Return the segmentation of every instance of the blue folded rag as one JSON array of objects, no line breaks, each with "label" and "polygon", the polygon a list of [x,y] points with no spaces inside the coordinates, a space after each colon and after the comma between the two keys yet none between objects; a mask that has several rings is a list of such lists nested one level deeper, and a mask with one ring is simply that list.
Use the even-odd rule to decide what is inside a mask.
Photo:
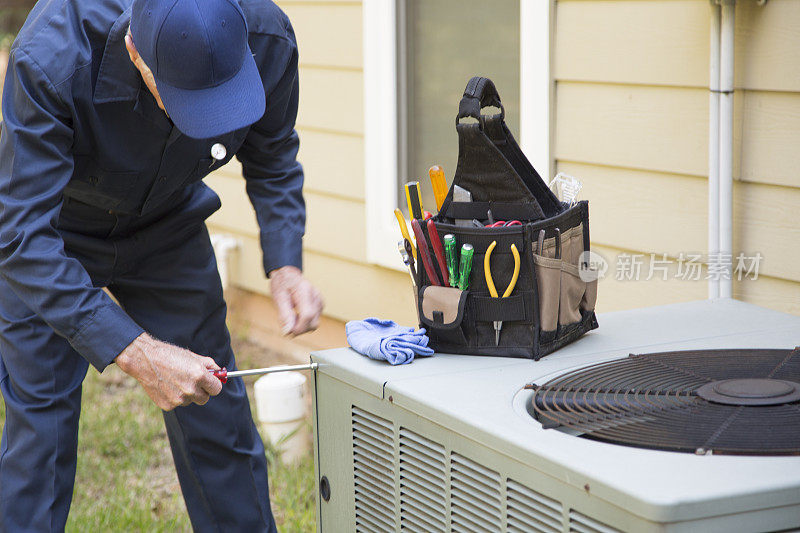
[{"label": "blue folded rag", "polygon": [[351,321],[346,324],[346,336],[351,347],[358,352],[376,360],[385,360],[393,365],[404,364],[412,362],[415,355],[424,356],[433,355],[434,350],[428,347],[429,338],[425,335],[426,329],[413,330],[414,328],[401,326],[390,320],[381,320],[377,318],[368,318],[360,321]]}]

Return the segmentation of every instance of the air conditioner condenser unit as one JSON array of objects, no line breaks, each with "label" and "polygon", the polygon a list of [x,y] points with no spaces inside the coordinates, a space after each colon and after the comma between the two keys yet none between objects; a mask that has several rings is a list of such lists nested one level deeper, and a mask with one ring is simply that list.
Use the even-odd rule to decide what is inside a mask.
[{"label": "air conditioner condenser unit", "polygon": [[[800,528],[800,434],[795,447],[785,439],[800,431],[800,404],[791,397],[800,362],[800,318],[731,300],[711,300],[600,315],[601,328],[540,361],[440,354],[397,367],[370,360],[347,348],[312,353],[312,360],[320,364],[314,380],[314,410],[319,531],[325,532],[535,532],[675,531],[682,532],[782,531]],[[569,402],[563,384],[588,370],[618,379],[614,361],[635,369],[634,381],[655,376],[679,393],[674,399],[658,390],[642,390],[627,380],[623,392],[636,395],[638,410],[633,420],[621,420],[615,411],[622,401],[602,391],[579,397],[603,397],[604,413],[587,417],[588,427],[560,424],[546,409],[554,406],[579,412],[587,406]],[[668,414],[664,427],[701,422],[705,414],[689,410],[705,402],[687,382],[712,381],[719,394],[752,396],[749,386],[755,382],[761,396],[771,398],[754,419],[746,417],[759,407],[718,404],[711,398],[715,412],[729,408],[731,413],[698,437],[709,446],[695,446],[682,432],[670,452],[657,448],[667,446],[658,418],[662,403]],[[756,366],[766,379],[753,380],[729,364],[740,380],[712,380],[706,377],[712,359],[688,362],[654,358],[661,372],[628,355],[691,350],[752,348],[754,361],[768,352],[759,349],[781,349],[786,355],[775,364]],[[754,429],[742,431],[743,446],[773,442],[777,456],[737,447],[723,437],[746,420]],[[609,442],[618,432],[632,436],[628,446]],[[782,413],[775,423],[766,420],[767,413]]]}]

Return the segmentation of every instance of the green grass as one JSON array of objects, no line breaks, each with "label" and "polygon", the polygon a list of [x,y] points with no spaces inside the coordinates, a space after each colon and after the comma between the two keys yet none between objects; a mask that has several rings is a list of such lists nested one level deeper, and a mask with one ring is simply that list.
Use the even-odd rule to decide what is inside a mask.
[{"label": "green grass", "polygon": [[[83,406],[79,434],[79,454],[74,496],[66,531],[149,531],[156,532],[191,531],[190,525],[174,469],[161,414],[135,381],[112,365],[101,376],[91,368],[83,386]],[[314,471],[311,452],[295,465],[285,465],[275,460],[276,451],[267,443],[272,509],[281,532],[307,532],[315,529]],[[240,337],[234,340],[240,368],[276,363],[268,356]],[[5,406],[0,402],[0,423],[5,421]]]}]

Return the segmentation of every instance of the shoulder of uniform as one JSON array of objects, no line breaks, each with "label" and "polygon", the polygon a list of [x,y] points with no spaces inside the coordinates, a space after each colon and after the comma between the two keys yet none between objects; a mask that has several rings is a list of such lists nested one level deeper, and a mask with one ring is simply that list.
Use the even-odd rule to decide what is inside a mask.
[{"label": "shoulder of uniform", "polygon": [[242,0],[241,5],[247,21],[249,33],[254,34],[273,35],[295,43],[294,33],[287,15],[271,0]]},{"label": "shoulder of uniform", "polygon": [[108,30],[124,8],[121,0],[112,0],[101,2],[86,2],[79,0],[40,0],[31,12],[13,44],[11,51],[17,50],[22,53],[15,54],[21,61],[31,61],[44,73],[53,85],[57,86],[69,79],[80,69],[91,64],[93,49],[104,45]]}]

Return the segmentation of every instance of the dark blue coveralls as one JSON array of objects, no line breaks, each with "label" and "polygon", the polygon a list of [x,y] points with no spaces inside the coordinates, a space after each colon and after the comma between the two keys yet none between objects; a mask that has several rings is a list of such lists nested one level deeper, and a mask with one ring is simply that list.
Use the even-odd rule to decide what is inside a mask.
[{"label": "dark blue coveralls", "polygon": [[[243,166],[246,187],[259,221],[266,272],[285,265],[301,266],[301,242],[305,221],[301,168],[296,159],[298,139],[294,129],[298,101],[297,46],[288,18],[269,0],[241,0],[249,30],[249,43],[262,77],[267,104],[264,116],[251,127],[212,139],[198,140],[183,136],[160,109],[129,58],[123,42],[130,18],[130,0],[40,0],[12,47],[2,103],[3,122],[0,138],[0,386],[7,409],[0,460],[0,528],[5,531],[62,531],[67,518],[74,484],[81,385],[90,363],[101,371],[142,331],[212,358],[231,369],[235,364],[225,323],[226,307],[204,219],[220,207],[219,197],[199,180],[236,154]],[[263,446],[255,428],[241,379],[234,379],[204,406],[181,407],[164,414],[177,471],[193,526],[198,531],[274,531]],[[216,142],[226,146],[227,158],[216,162],[209,153]],[[100,288],[107,287],[122,305],[118,307]]]}]

